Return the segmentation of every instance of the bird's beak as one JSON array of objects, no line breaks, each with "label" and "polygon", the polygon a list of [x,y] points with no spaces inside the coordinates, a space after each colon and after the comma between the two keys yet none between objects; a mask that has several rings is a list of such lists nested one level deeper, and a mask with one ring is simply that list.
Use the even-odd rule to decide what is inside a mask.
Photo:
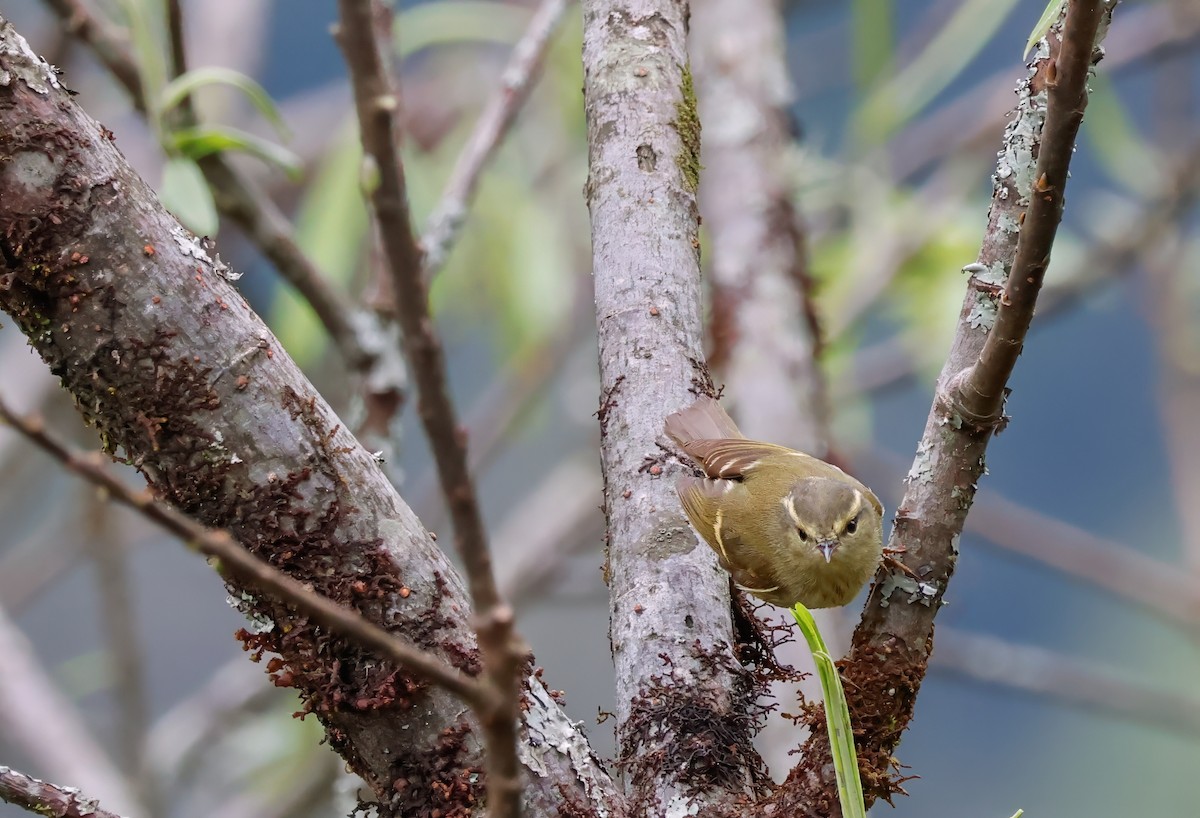
[{"label": "bird's beak", "polygon": [[817,543],[817,548],[823,555],[827,563],[829,563],[833,553],[837,549],[839,542],[835,539],[830,539],[828,540],[822,540]]}]

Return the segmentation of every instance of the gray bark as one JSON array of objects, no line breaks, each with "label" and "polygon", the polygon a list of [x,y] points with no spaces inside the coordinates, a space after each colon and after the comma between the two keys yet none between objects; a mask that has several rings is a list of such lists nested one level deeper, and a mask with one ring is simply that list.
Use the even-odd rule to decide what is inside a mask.
[{"label": "gray bark", "polygon": [[[479,669],[463,586],[450,564],[367,451],[361,447],[229,282],[229,271],[172,217],[125,161],[105,128],[87,116],[6,20],[0,19],[0,306],[14,320],[99,432],[106,448],[137,466],[155,491],[207,526],[227,528],[251,551],[316,589],[473,674]],[[325,727],[331,744],[398,814],[469,804],[481,791],[482,756],[476,725],[459,701],[315,627],[275,601],[233,587],[253,625],[242,637],[248,648],[281,657],[268,668],[279,684],[294,686]],[[530,815],[554,815],[565,799],[605,811],[620,800],[583,739],[536,680],[530,679],[525,725],[526,804]]]},{"label": "gray bark", "polygon": [[714,390],[703,360],[696,191],[699,133],[685,48],[687,4],[642,0],[593,0],[584,3],[585,102],[589,137],[589,177],[586,190],[591,217],[601,388],[600,420],[608,543],[612,649],[616,670],[619,759],[625,770],[635,813],[674,815],[729,803],[758,785],[761,763],[750,747],[754,719],[747,712],[747,679],[733,655],[727,576],[684,520],[672,483],[682,467],[659,448],[665,415]]}]

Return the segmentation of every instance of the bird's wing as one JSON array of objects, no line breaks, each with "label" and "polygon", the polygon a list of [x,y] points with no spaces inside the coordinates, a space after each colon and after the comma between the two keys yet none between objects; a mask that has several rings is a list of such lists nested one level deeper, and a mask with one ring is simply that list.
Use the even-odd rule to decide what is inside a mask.
[{"label": "bird's wing", "polygon": [[697,462],[708,477],[723,479],[740,479],[751,473],[755,467],[768,458],[782,455],[803,458],[813,464],[813,468],[819,471],[821,466],[828,466],[823,462],[802,453],[777,445],[744,439],[706,439],[692,441],[682,444],[682,448],[693,460]]},{"label": "bird's wing", "polygon": [[684,509],[693,526],[718,554],[727,571],[731,563],[728,558],[727,549],[736,547],[740,533],[725,520],[721,511],[721,503],[729,500],[731,494],[748,491],[742,484],[729,480],[703,478],[691,476],[681,476],[676,483],[676,489]]}]

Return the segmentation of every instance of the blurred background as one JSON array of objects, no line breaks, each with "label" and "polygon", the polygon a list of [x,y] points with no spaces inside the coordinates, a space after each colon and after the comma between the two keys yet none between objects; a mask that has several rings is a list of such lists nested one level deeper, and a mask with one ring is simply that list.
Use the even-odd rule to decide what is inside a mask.
[{"label": "blurred background", "polygon": [[[1064,219],[1037,319],[1012,381],[1011,425],[992,443],[979,501],[971,516],[913,725],[899,748],[911,795],[872,813],[908,816],[1051,816],[1197,815],[1194,773],[1200,763],[1200,660],[1200,247],[1192,201],[1200,174],[1200,3],[1160,0],[1118,6],[1077,149]],[[895,510],[964,294],[962,266],[975,260],[985,223],[996,151],[1042,0],[817,0],[781,4],[793,139],[778,159],[801,217],[824,337],[831,449]],[[298,702],[247,661],[231,634],[243,624],[205,563],[133,516],[112,507],[6,430],[0,428],[0,762],[66,785],[62,771],[101,761],[126,774],[159,816],[345,815],[353,790],[315,721],[292,719]],[[518,607],[520,629],[601,754],[613,752],[612,722],[595,723],[613,705],[602,553],[594,318],[592,313],[579,7],[568,3],[529,99],[483,175],[463,231],[434,283],[432,297],[449,354],[453,391],[468,425],[501,582]],[[330,35],[336,4],[314,0],[210,0],[183,3],[190,65],[231,67],[262,84],[287,127],[280,130],[238,89],[212,86],[197,92],[202,120],[234,126],[288,152],[236,160],[294,220],[298,242],[350,302],[378,304],[367,215],[361,203],[358,143],[343,62]],[[397,7],[395,44],[403,93],[409,190],[418,226],[425,225],[513,47],[531,22],[532,3],[440,0]],[[2,11],[37,51],[62,68],[81,105],[113,131],[124,154],[198,232],[209,232],[204,197],[172,177],[160,137],[56,13],[72,3],[13,0]],[[238,285],[344,419],[358,427],[365,416],[358,385],[313,312],[237,227],[222,223],[217,244],[224,260],[245,273]],[[92,448],[96,441],[15,327],[0,321],[0,385],[7,399]],[[409,405],[391,428],[389,463],[404,497],[445,543],[449,533],[424,441]],[[160,3],[112,0],[86,6],[122,29],[134,48],[164,41]],[[94,745],[50,748],[28,729],[29,704],[44,696],[70,729],[86,729]],[[798,735],[774,723],[762,740],[779,778]],[[724,111],[702,108],[705,129],[719,130]],[[706,202],[724,195],[701,182]],[[25,813],[0,804],[2,818]]]}]

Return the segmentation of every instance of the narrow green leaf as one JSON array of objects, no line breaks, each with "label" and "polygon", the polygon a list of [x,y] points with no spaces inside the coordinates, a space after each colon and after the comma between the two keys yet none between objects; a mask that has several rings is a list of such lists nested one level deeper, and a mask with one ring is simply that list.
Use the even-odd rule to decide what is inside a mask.
[{"label": "narrow green leaf", "polygon": [[229,126],[209,125],[177,130],[171,134],[171,149],[186,158],[196,160],[215,153],[226,151],[237,151],[250,154],[282,168],[294,179],[301,173],[301,161],[295,154],[283,147],[254,135]]},{"label": "narrow green leaf", "polygon": [[288,138],[289,132],[280,112],[273,100],[263,87],[252,78],[238,71],[222,67],[204,67],[191,70],[174,79],[164,87],[159,97],[159,113],[164,114],[179,104],[188,96],[201,88],[212,85],[225,85],[241,91],[284,139]]},{"label": "narrow green leaf", "polygon": [[790,609],[812,652],[824,698],[826,722],[843,818],[865,818],[866,811],[849,713],[839,673],[810,612],[800,603]]},{"label": "narrow green leaf", "polygon": [[216,235],[219,223],[211,191],[200,169],[194,161],[182,156],[169,158],[165,166],[159,196],[163,205],[169,210],[187,227],[198,235]]},{"label": "narrow green leaf", "polygon": [[[153,105],[166,81],[167,73],[162,43],[165,37],[160,20],[153,18],[150,0],[119,0],[119,5],[128,26],[139,76],[142,96],[148,108]],[[148,111],[148,122],[157,134],[162,128],[161,118],[155,111]]]},{"label": "narrow green leaf", "polygon": [[[296,238],[301,248],[325,275],[341,289],[348,290],[358,269],[369,226],[368,214],[359,183],[358,171],[362,164],[362,153],[357,129],[351,120],[341,126],[338,134],[316,168],[310,183],[304,186],[296,220]],[[304,368],[315,363],[328,343],[327,337],[310,304],[289,287],[280,287],[269,311],[269,324],[289,354]]]},{"label": "narrow green leaf", "polygon": [[875,88],[857,112],[856,137],[863,146],[881,145],[900,127],[916,116],[964,70],[989,41],[1015,7],[1018,0],[964,0],[932,39],[912,62]]},{"label": "narrow green leaf", "polygon": [[893,39],[894,33],[893,0],[853,0],[851,14],[853,72],[856,86],[860,93],[864,93],[876,83],[890,69],[893,59]]},{"label": "narrow green leaf", "polygon": [[403,58],[426,48],[441,45],[475,42],[510,44],[515,43],[527,27],[532,12],[518,5],[492,2],[486,0],[445,0],[435,3],[422,3],[405,10],[396,16],[394,46],[398,55]]},{"label": "narrow green leaf", "polygon": [[1047,34],[1054,23],[1058,18],[1067,4],[1067,0],[1050,0],[1032,31],[1026,44],[1021,58],[1025,60],[1035,44]]}]

